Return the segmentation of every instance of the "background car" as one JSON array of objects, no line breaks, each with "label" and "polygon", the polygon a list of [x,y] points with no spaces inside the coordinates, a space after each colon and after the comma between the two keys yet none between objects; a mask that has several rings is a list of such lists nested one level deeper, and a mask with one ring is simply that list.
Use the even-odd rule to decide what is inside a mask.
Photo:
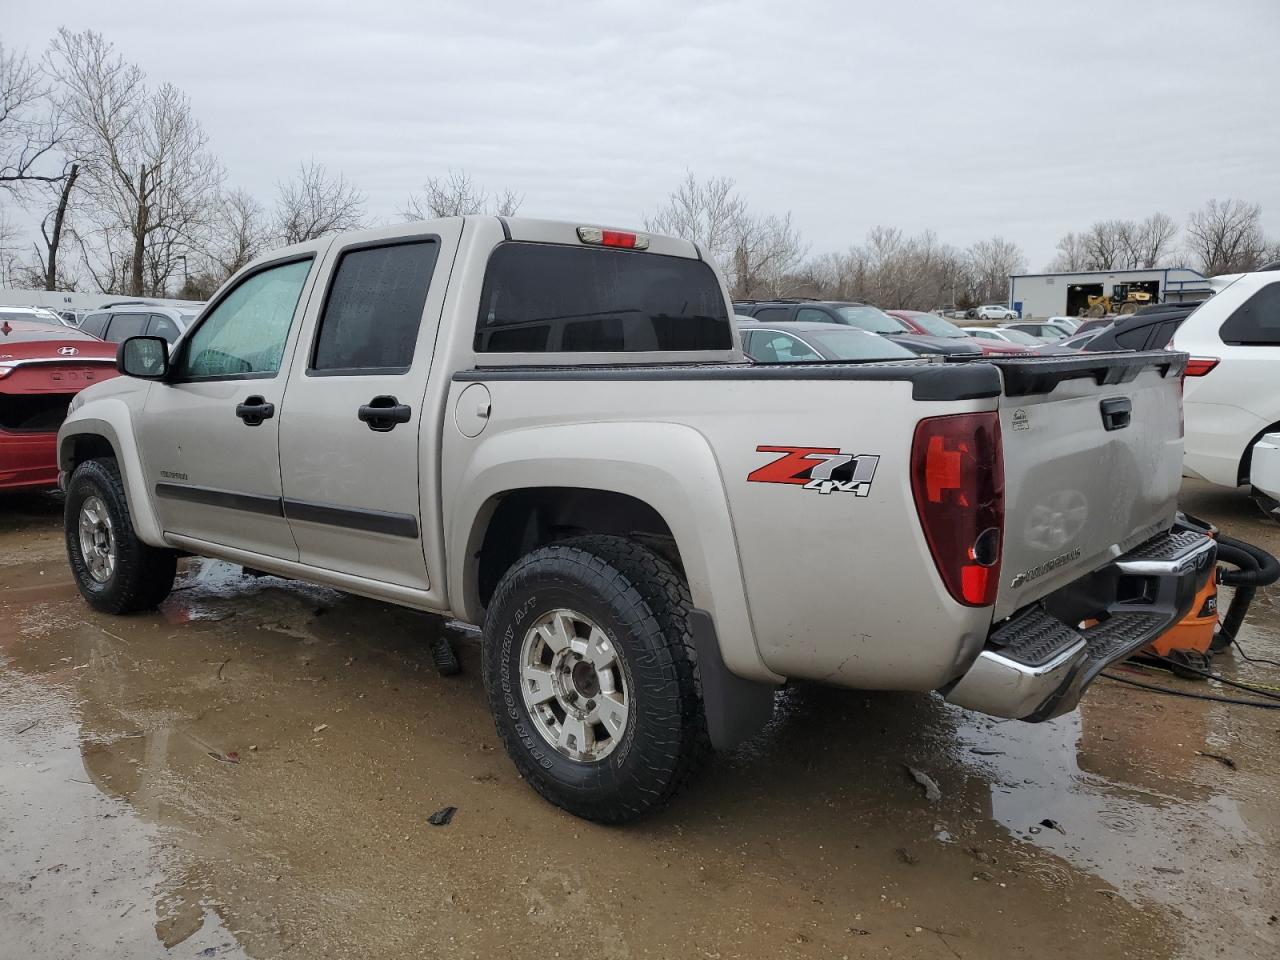
[{"label": "background car", "polygon": [[734,306],[737,314],[770,323],[826,323],[855,327],[884,337],[919,354],[965,355],[976,356],[982,354],[978,345],[951,338],[917,334],[909,325],[877,308],[866,304],[845,301],[775,300],[771,301],[735,301]]},{"label": "background car", "polygon": [[44,307],[30,306],[1,306],[0,311],[0,320],[28,320],[46,323],[51,322],[59,326],[74,327],[75,324],[59,313]]},{"label": "background car", "polygon": [[196,318],[203,304],[193,304],[191,308],[178,308],[139,302],[118,304],[106,309],[90,313],[79,326],[81,330],[108,342],[119,343],[132,336],[146,335],[163,337],[170,344],[174,343]]},{"label": "background car", "polygon": [[962,330],[975,339],[986,342],[993,342],[1013,344],[1028,347],[1038,347],[1043,345],[1044,341],[1020,331],[1007,328],[987,327],[963,327]]},{"label": "background car", "polygon": [[764,363],[830,361],[875,361],[915,359],[918,355],[909,349],[877,335],[855,328],[828,323],[794,322],[783,325],[759,322],[739,315],[737,319],[744,351],[752,360]]},{"label": "background car", "polygon": [[1248,484],[1263,490],[1280,487],[1280,476],[1263,476],[1263,468],[1280,468],[1270,457],[1259,464],[1259,476],[1253,476],[1254,449],[1264,436],[1280,431],[1280,272],[1264,271],[1209,279],[1216,293],[1182,320],[1172,339],[1171,348],[1191,354],[1184,383],[1185,448],[1183,473],[1227,488]]},{"label": "background car", "polygon": [[1081,326],[1079,319],[1063,316],[1053,316],[1046,318],[1046,322],[1060,327],[1066,330],[1070,333],[1075,333],[1080,332]]},{"label": "background car", "polygon": [[1051,343],[1065,338],[1075,332],[1062,326],[1044,321],[1023,321],[1015,323],[1008,323],[1000,325],[1002,329],[1019,331],[1030,335],[1042,343]]},{"label": "background car", "polygon": [[[884,311],[906,324],[916,333],[947,339],[957,339],[973,342],[973,338],[962,328],[935,314],[927,312],[895,309]],[[1030,347],[1022,344],[1015,344],[994,339],[981,339],[977,344],[984,355],[1022,354],[1029,352]]]},{"label": "background car", "polygon": [[1012,309],[1003,305],[996,304],[980,305],[976,310],[974,315],[976,319],[991,320],[1014,320],[1018,319],[1018,313]]},{"label": "background car", "polygon": [[[1178,329],[1195,308],[1195,304],[1171,305],[1165,310],[1117,317],[1114,323],[1097,330],[1090,331],[1083,335],[1089,338],[1080,348],[1091,352],[1119,350],[1154,350],[1167,348]],[[1067,346],[1074,337],[1061,343]]]},{"label": "background car", "polygon": [[55,314],[51,318],[0,307],[0,491],[55,486],[58,474],[56,436],[73,397],[84,387],[115,376],[116,347],[68,327]]}]

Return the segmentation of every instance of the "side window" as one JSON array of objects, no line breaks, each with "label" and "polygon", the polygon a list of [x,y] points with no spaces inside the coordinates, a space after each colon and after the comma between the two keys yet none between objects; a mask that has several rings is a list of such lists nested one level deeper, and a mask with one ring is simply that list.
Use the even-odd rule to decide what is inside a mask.
[{"label": "side window", "polygon": [[1166,349],[1181,324],[1181,319],[1166,321],[1158,325],[1155,332],[1147,345],[1147,349]]},{"label": "side window", "polygon": [[792,362],[823,359],[822,357],[801,341],[789,335],[770,331],[758,331],[754,334],[757,347],[757,358],[766,362]]},{"label": "side window", "polygon": [[833,318],[823,310],[812,308],[801,308],[797,311],[796,320],[799,322],[808,322],[831,323]]},{"label": "side window", "polygon": [[267,268],[251,275],[239,284],[208,313],[186,342],[179,365],[178,379],[216,379],[232,377],[272,377],[278,372],[295,310],[312,263],[309,258]]},{"label": "side window", "polygon": [[148,315],[137,313],[119,313],[112,316],[105,339],[111,342],[120,343],[131,337],[142,335],[147,325]]},{"label": "side window", "polygon": [[180,332],[176,324],[170,319],[161,315],[151,315],[147,331],[147,335],[163,337],[170,345],[177,340]]},{"label": "side window", "polygon": [[425,302],[440,245],[434,240],[394,244],[348,251],[340,256],[319,322],[311,370],[327,372],[405,372],[411,365]]},{"label": "side window", "polygon": [[765,322],[779,322],[788,320],[789,308],[785,307],[764,307],[758,309],[754,315],[754,319]]},{"label": "side window", "polygon": [[1114,339],[1119,346],[1127,350],[1140,350],[1144,349],[1152,331],[1152,325],[1141,325],[1122,332],[1114,336]]},{"label": "side window", "polygon": [[103,337],[110,315],[103,313],[88,315],[81,325],[80,329],[85,332],[97,337]]},{"label": "side window", "polygon": [[1236,310],[1221,326],[1220,335],[1224,343],[1235,345],[1280,345],[1280,283],[1273,282],[1262,288]]}]

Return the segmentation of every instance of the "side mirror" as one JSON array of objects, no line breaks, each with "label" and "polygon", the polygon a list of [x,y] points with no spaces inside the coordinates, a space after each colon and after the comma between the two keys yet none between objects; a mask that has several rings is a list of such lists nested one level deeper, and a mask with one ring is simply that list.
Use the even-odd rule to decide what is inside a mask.
[{"label": "side mirror", "polygon": [[116,366],[119,373],[137,378],[156,380],[164,379],[169,372],[168,344],[163,338],[150,336],[134,336],[123,341],[118,349]]}]

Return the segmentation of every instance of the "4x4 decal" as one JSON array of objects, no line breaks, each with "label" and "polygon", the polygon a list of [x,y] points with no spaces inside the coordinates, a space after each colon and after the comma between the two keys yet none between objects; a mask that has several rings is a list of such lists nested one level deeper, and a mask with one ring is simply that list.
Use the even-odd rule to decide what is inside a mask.
[{"label": "4x4 decal", "polygon": [[838,448],[827,448],[760,445],[756,452],[782,454],[775,459],[751,472],[746,479],[751,482],[796,484],[823,494],[835,492],[851,492],[860,497],[868,496],[879,459],[878,455],[854,455],[841,452]]}]

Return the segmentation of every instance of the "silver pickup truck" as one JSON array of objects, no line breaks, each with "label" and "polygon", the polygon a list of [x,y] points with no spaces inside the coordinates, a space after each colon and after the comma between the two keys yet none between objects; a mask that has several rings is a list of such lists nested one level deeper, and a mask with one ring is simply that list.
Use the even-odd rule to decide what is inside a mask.
[{"label": "silver pickup truck", "polygon": [[1175,516],[1181,461],[1181,354],[1163,352],[966,360],[766,365],[744,361],[721,278],[697,246],[679,239],[541,220],[470,216],[346,234],[276,251],[233,276],[176,344],[141,336],[121,344],[118,377],[80,392],[59,435],[69,561],[82,594],[93,608],[118,615],[155,606],[170,592],[180,554],[208,556],[483,625],[482,674],[499,733],[520,773],[548,800],[591,820],[622,823],[666,803],[716,748],[731,748],[769,719],[777,686],[800,678],[848,687],[941,692],[950,702],[998,716],[1038,721],[1069,711],[1100,670],[1157,636],[1183,615],[1214,565],[1214,541]]}]

